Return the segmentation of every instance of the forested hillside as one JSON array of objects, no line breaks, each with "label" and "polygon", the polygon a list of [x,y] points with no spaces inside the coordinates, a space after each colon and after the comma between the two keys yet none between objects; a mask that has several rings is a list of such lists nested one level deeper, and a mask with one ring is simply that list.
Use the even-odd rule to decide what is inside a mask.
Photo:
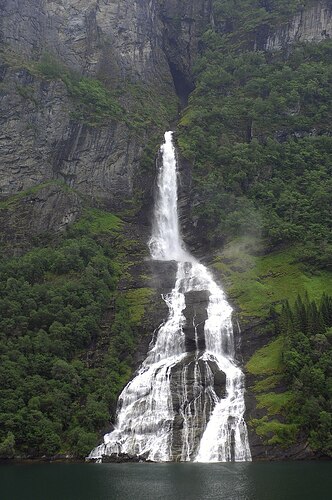
[{"label": "forested hillside", "polygon": [[[136,240],[125,235],[124,223],[118,217],[97,209],[85,210],[79,222],[73,225],[65,235],[47,245],[43,242],[22,256],[2,259],[0,267],[1,297],[0,345],[1,361],[0,417],[2,436],[0,456],[36,456],[62,454],[85,456],[99,439],[98,430],[106,428],[115,413],[116,398],[123,386],[129,379],[133,365],[133,355],[146,331],[137,330],[153,292],[148,288],[133,288],[128,270],[145,252],[144,247]],[[122,286],[126,290],[119,290],[119,280],[124,280]]]},{"label": "forested hillside", "polygon": [[[331,267],[331,149],[332,141],[330,136],[331,106],[332,45],[329,39],[318,44],[298,43],[280,50],[263,50],[264,43],[259,34],[263,29],[269,29],[282,21],[282,16],[290,14],[299,2],[261,2],[261,8],[249,8],[248,2],[216,2],[218,8],[215,22],[222,30],[210,29],[203,36],[204,51],[196,62],[196,88],[189,100],[189,105],[180,122],[179,143],[183,154],[194,163],[193,175],[197,206],[193,210],[207,241],[213,244],[236,236],[251,235],[265,238],[272,247],[281,244],[300,243],[299,255],[303,259],[325,268]],[[232,26],[227,33],[223,33],[224,26]],[[258,38],[254,51],[249,47]],[[249,2],[258,6],[260,2]],[[257,46],[260,39],[262,47]]]},{"label": "forested hillside", "polygon": [[[280,444],[285,448],[308,437],[311,448],[331,455],[331,345],[329,313],[321,315],[321,308],[332,300],[323,296],[325,292],[331,293],[332,248],[331,244],[332,186],[331,182],[332,166],[331,111],[332,44],[328,36],[316,43],[301,40],[301,25],[296,39],[289,43],[286,23],[304,2],[226,0],[214,2],[214,21],[202,38],[202,52],[195,62],[195,88],[179,123],[178,140],[182,155],[192,163],[193,186],[191,212],[195,227],[209,252],[214,253],[214,263],[238,309],[243,324],[255,324],[254,330],[263,343],[276,338],[271,344],[256,352],[247,364],[248,378],[253,384],[249,391],[256,402],[256,410],[249,409],[251,428],[268,445]],[[253,351],[249,326],[248,341],[244,330],[242,338],[244,359]],[[281,29],[285,39],[275,48],[270,33]],[[286,298],[290,324],[285,321],[285,306],[280,306]],[[309,10],[318,2],[306,2],[305,7]],[[307,305],[299,306],[306,295]]]}]

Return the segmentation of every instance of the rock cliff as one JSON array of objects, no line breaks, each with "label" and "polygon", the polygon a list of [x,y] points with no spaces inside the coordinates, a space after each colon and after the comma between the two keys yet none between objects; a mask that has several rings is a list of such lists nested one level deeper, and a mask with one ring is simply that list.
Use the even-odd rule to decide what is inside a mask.
[{"label": "rock cliff", "polygon": [[[50,179],[58,179],[90,197],[104,200],[112,208],[123,207],[136,189],[150,190],[152,174],[143,182],[136,176],[147,143],[155,133],[153,148],[160,142],[161,133],[176,111],[166,112],[164,119],[155,124],[150,115],[161,114],[159,107],[161,100],[166,107],[175,102],[177,90],[183,102],[192,88],[191,65],[198,43],[198,35],[209,15],[209,2],[165,2],[124,0],[85,1],[5,0],[1,2],[0,35],[1,50],[0,65],[1,154],[0,158],[1,194],[7,196]],[[98,126],[75,118],[75,104],[64,82],[57,78],[43,77],[31,69],[45,54],[51,55],[54,60],[76,74],[100,80],[106,88],[118,92],[120,105],[128,115],[128,120],[110,119]],[[146,112],[147,100],[150,114],[142,125],[134,129],[131,125],[136,116]],[[135,102],[145,93],[143,105],[137,109]],[[153,154],[149,160],[153,167]]]},{"label": "rock cliff", "polygon": [[[161,23],[156,20],[155,2],[101,2],[85,1],[53,2],[34,0],[28,2],[18,1],[2,1],[1,34],[2,49],[7,53],[1,65],[1,189],[3,196],[17,192],[49,179],[60,179],[88,196],[102,198],[112,206],[121,206],[123,199],[132,196],[134,179],[148,134],[144,130],[134,134],[126,124],[117,120],[110,120],[101,127],[90,126],[72,118],[74,107],[65,84],[58,79],[52,80],[40,78],[29,71],[29,63],[39,60],[44,53],[49,53],[68,68],[82,75],[101,78],[109,87],[122,86],[138,81],[144,85],[153,85],[158,91],[164,86],[166,94],[174,94],[173,85],[166,58],[162,50]],[[124,106],[128,99],[124,91]]]},{"label": "rock cliff", "polygon": [[268,50],[277,50],[296,42],[318,42],[332,36],[332,2],[329,0],[322,0],[313,3],[312,5],[302,9],[289,21],[280,27],[273,33],[268,36],[265,48]]},{"label": "rock cliff", "polygon": [[[1,119],[0,146],[0,196],[5,197],[50,180],[60,180],[94,200],[103,200],[111,208],[119,210],[132,206],[133,194],[150,199],[153,180],[153,156],[163,130],[176,116],[176,108],[166,112],[158,122],[153,115],[161,115],[160,101],[163,108],[172,107],[176,94],[184,105],[193,86],[192,65],[199,48],[200,35],[208,24],[213,22],[212,0],[179,1],[91,0],[54,0],[2,0],[0,23],[0,112]],[[116,95],[126,118],[117,116],[109,117],[101,123],[95,123],[77,116],[77,110],[82,104],[76,95],[76,101],[63,79],[41,74],[35,66],[45,54],[49,54],[60,64],[77,75],[95,79]],[[332,29],[332,5],[330,0],[322,0],[299,11],[293,18],[268,35],[265,46],[270,51],[297,41],[318,41],[330,36]],[[143,121],[135,129],[130,124],[149,107]],[[142,181],[141,169],[142,160],[147,156],[149,164]],[[187,202],[185,197],[180,201],[185,213]],[[191,179],[184,177],[187,187]]]}]

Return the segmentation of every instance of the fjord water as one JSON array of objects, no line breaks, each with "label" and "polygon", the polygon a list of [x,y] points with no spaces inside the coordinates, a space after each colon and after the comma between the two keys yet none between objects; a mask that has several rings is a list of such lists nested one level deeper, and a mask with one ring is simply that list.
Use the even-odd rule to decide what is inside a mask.
[{"label": "fjord water", "polygon": [[[155,204],[153,230],[149,245],[152,259],[159,261],[177,261],[177,271],[174,289],[164,298],[169,310],[168,320],[160,326],[154,343],[135,377],[125,388],[119,398],[117,420],[114,431],[104,436],[104,443],[93,450],[89,457],[98,459],[103,455],[122,453],[141,455],[151,461],[187,461],[210,462],[245,461],[251,460],[244,414],[244,376],[235,361],[233,333],[231,317],[232,311],[221,288],[216,284],[208,270],[187,251],[180,234],[177,203],[177,160],[171,132],[167,132],[160,153],[158,186]],[[186,306],[186,294],[192,292],[204,292],[208,298],[207,317],[204,328],[204,348],[199,347],[197,327],[194,323],[196,348],[194,354],[186,351],[184,330],[185,320],[183,312]],[[221,397],[216,394],[213,373],[216,369],[226,375],[225,395]],[[181,383],[177,391],[178,407],[175,412],[172,391],[172,375],[179,370]],[[174,444],[173,430],[176,416],[182,420],[179,442]],[[189,368],[193,374],[193,384],[190,389],[192,397],[188,396],[190,382],[188,376]]]},{"label": "fjord water", "polygon": [[53,464],[0,466],[1,500],[162,500],[327,500],[331,498],[332,480],[332,462],[304,462],[260,463],[233,463],[202,464],[198,463],[130,464]]}]

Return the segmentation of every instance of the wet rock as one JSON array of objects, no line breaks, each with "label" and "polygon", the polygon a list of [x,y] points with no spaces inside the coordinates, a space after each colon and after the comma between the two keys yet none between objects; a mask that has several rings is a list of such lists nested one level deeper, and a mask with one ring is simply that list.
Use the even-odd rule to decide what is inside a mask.
[{"label": "wet rock", "polygon": [[148,263],[150,271],[152,275],[151,286],[159,290],[161,294],[167,294],[171,292],[175,285],[177,269],[177,263],[174,261],[156,261],[150,259]]},{"label": "wet rock", "polygon": [[183,432],[186,432],[190,443],[190,455],[193,459],[198,448],[198,445],[205,429],[210,416],[215,405],[215,400],[212,395],[214,391],[217,398],[225,397],[226,389],[226,375],[220,371],[216,363],[210,360],[206,360],[200,359],[196,353],[189,353],[182,361],[172,368],[170,385],[173,401],[173,409],[175,416],[173,423],[172,436],[172,449],[174,461],[181,460],[182,448],[184,441]]},{"label": "wet rock", "polygon": [[206,291],[192,291],[185,293],[186,308],[182,311],[186,319],[186,323],[183,329],[185,336],[185,344],[187,352],[199,350],[204,350],[205,346],[204,327],[207,316],[207,309],[209,301],[210,292]]},{"label": "wet rock", "polygon": [[209,368],[211,369],[213,376],[214,380],[213,384],[214,390],[218,398],[224,398],[226,395],[226,374],[220,370],[216,362],[210,361],[208,361]]},{"label": "wet rock", "polygon": [[[133,455],[125,453],[120,453],[118,454],[102,455],[101,459],[102,463],[131,463],[148,462],[148,461],[144,456],[140,455]],[[87,461],[94,462],[98,461],[97,460],[97,459],[87,459]]]}]

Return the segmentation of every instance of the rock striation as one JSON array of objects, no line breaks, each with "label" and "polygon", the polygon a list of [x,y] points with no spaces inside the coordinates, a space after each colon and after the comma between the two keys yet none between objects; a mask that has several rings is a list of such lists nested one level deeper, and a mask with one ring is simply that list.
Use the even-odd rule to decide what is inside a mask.
[{"label": "rock striation", "polygon": [[32,74],[28,67],[30,61],[37,61],[44,53],[49,53],[67,67],[81,75],[100,78],[110,86],[123,85],[127,82],[139,82],[145,85],[153,85],[157,89],[164,88],[166,93],[174,94],[174,89],[166,58],[162,50],[161,24],[156,18],[156,2],[114,1],[97,2],[89,0],[81,1],[7,0],[2,2],[0,33],[1,48],[6,54],[0,63],[0,113],[1,117],[0,156],[1,196],[7,196],[51,179],[58,179],[90,197],[106,200],[111,207],[118,208],[134,193],[134,180],[147,136],[144,131],[138,134],[131,131],[126,123],[112,120],[100,127],[92,127],[73,118],[73,103],[63,82],[56,80],[48,81]]},{"label": "rock striation", "polygon": [[301,10],[288,22],[281,26],[273,33],[268,36],[265,47],[268,50],[279,50],[288,45],[298,42],[319,42],[332,36],[332,2],[329,0],[322,0],[316,2]]},{"label": "rock striation", "polygon": [[[121,93],[120,101],[124,109],[130,113],[135,105],[130,85],[138,85],[148,93],[151,108],[156,110],[161,96],[166,102],[174,100],[177,92],[184,101],[192,87],[191,75],[192,61],[198,47],[198,35],[209,18],[209,0],[160,2],[156,0],[145,1],[137,0],[2,0],[0,19],[0,196],[5,197],[49,180],[58,179],[93,199],[102,199],[111,209],[122,209],[137,190],[151,193],[153,172],[142,182],[138,173],[145,146],[160,127],[152,124],[135,130],[124,120],[109,120],[101,126],[92,126],[75,118],[73,102],[64,83],[58,79],[43,79],[31,71],[31,62],[36,62],[46,54],[50,54],[61,64],[80,75],[98,79],[108,87]],[[155,145],[160,143],[159,136],[155,141]]]},{"label": "rock striation", "polygon": [[66,190],[61,186],[56,184],[50,183],[17,197],[2,207],[0,211],[0,224],[1,228],[0,237],[0,243],[3,253],[10,255],[19,255],[30,249],[34,244],[43,242],[43,238],[47,242],[53,241],[61,235],[66,230],[68,226],[76,221],[82,213],[82,201],[76,193],[70,190]]}]

